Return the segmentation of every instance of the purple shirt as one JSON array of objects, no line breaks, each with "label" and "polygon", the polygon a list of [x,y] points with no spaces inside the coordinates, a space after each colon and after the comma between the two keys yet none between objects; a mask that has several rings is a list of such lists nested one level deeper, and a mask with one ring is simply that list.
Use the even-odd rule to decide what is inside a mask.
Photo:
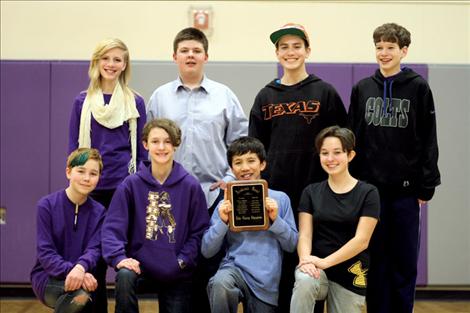
[{"label": "purple shirt", "polygon": [[104,217],[104,207],[89,197],[79,208],[76,227],[74,230],[75,205],[67,196],[65,190],[61,190],[40,199],[37,205],[37,261],[31,272],[31,281],[34,292],[40,300],[44,302],[44,293],[49,277],[64,280],[69,272],[76,264],[81,264],[88,273],[93,270],[101,254],[101,227]]},{"label": "purple shirt", "polygon": [[[91,121],[91,147],[98,149],[102,157],[103,163],[103,168],[97,188],[97,190],[114,189],[121,183],[123,179],[129,175],[128,170],[128,165],[131,158],[131,148],[129,126],[127,122],[118,128],[112,129],[107,128],[96,121],[92,114]],[[78,141],[81,113],[84,101],[86,97],[86,92],[82,92],[75,99],[71,115],[69,129],[69,153],[78,148]],[[147,160],[147,153],[142,144],[141,136],[143,127],[146,122],[145,106],[143,98],[136,95],[136,105],[140,116],[137,120],[137,169],[140,161]],[[104,98],[105,103],[108,104],[112,95],[105,93]]]}]

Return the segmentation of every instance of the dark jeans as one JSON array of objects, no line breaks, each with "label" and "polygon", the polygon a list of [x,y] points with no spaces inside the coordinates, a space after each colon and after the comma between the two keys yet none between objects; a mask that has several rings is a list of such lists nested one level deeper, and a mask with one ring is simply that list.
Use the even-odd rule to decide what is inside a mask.
[{"label": "dark jeans", "polygon": [[[50,278],[46,286],[44,300],[46,305],[54,309],[54,313],[67,313],[90,312],[90,305],[91,301],[90,294],[84,290],[80,289],[70,292],[65,292],[64,287],[64,281]],[[76,297],[83,298],[80,300],[76,299]]]},{"label": "dark jeans", "polygon": [[370,254],[370,267],[368,272],[366,301],[368,313],[411,313],[413,309],[417,274],[417,264],[419,248],[420,210],[417,198],[412,197],[391,198],[381,195],[381,209],[380,220],[371,239],[369,250]]},{"label": "dark jeans", "polygon": [[[206,290],[209,279],[214,276],[218,269],[221,261],[225,255],[225,248],[221,247],[220,251],[216,255],[211,258],[207,259],[200,254],[198,259],[198,263],[193,276],[193,281],[192,300],[191,307],[193,308],[193,312],[202,313],[211,313],[208,296]],[[208,212],[211,217],[218,204],[224,198],[224,191],[221,189],[218,197],[210,208],[208,208]]]},{"label": "dark jeans", "polygon": [[[93,274],[98,283],[98,287],[93,294],[94,300],[92,304],[92,313],[107,313],[108,304],[107,299],[106,278],[106,274],[108,266],[101,256],[93,273]],[[107,211],[113,195],[116,189],[111,189],[109,190],[94,190],[90,195],[93,199],[103,205]]]},{"label": "dark jeans", "polygon": [[149,277],[144,274],[138,275],[133,271],[123,268],[117,272],[115,293],[116,303],[116,308],[115,313],[135,313],[139,312],[137,293],[154,292],[158,293],[159,313],[186,313],[191,312],[191,282],[185,282],[163,283],[155,280]]}]

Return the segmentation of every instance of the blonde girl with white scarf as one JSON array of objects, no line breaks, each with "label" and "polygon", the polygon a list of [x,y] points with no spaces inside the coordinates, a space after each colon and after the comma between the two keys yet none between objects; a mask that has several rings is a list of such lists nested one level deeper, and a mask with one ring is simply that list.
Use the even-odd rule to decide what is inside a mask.
[{"label": "blonde girl with white scarf", "polygon": [[[128,47],[120,39],[105,39],[98,44],[93,53],[88,72],[90,81],[87,91],[79,94],[75,99],[71,115],[69,134],[69,153],[79,147],[95,148],[99,150],[103,160],[103,171],[98,186],[90,196],[108,208],[113,194],[117,187],[128,175],[136,172],[139,161],[147,159],[147,154],[141,143],[141,132],[146,121],[145,104],[143,98],[128,87],[131,70]],[[98,280],[98,290],[96,298],[93,302],[93,312],[107,313],[106,284],[105,286],[106,266],[103,261],[96,276]]]}]

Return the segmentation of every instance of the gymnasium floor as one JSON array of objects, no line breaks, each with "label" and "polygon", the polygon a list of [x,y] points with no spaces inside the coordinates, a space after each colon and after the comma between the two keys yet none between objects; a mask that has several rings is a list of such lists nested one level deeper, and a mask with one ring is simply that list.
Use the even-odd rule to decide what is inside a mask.
[{"label": "gymnasium floor", "polygon": [[[470,313],[470,301],[443,301],[416,301],[414,313]],[[4,298],[0,300],[0,313],[50,313],[53,311],[46,307],[36,300],[34,299],[12,299]],[[139,301],[140,311],[142,313],[158,313],[157,302],[156,300],[150,300],[146,299]],[[114,313],[114,301],[110,301],[109,306],[109,313]],[[239,313],[243,312],[240,306]]]}]

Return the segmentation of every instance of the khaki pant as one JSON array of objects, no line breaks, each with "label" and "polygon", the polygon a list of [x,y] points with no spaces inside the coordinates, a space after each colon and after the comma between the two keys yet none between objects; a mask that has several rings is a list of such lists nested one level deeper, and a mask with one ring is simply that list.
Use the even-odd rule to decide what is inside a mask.
[{"label": "khaki pant", "polygon": [[329,281],[324,271],[321,269],[320,278],[316,279],[307,274],[302,272],[298,269],[295,270],[295,283],[290,308],[290,313],[310,313],[314,312],[316,300],[326,300],[328,313],[341,313],[345,312],[350,313],[360,313],[365,301],[365,297],[346,289],[335,282]]}]

